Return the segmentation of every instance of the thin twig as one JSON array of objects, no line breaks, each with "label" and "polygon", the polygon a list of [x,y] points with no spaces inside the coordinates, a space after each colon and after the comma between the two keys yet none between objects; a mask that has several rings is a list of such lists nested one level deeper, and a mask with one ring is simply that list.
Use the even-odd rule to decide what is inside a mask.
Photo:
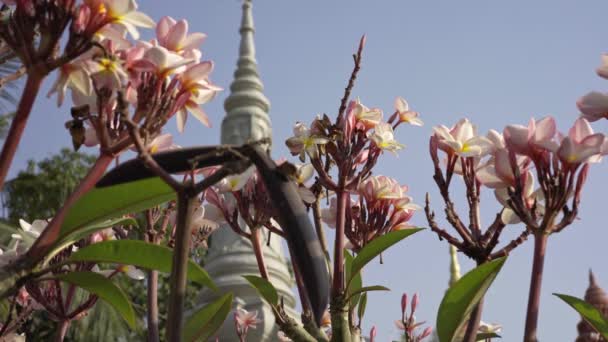
[{"label": "thin twig", "polygon": [[350,94],[354,86],[354,84],[361,66],[362,54],[366,39],[365,35],[363,35],[360,40],[358,49],[357,54],[353,55],[354,63],[354,67],[350,77],[349,81],[342,98],[338,113],[338,117],[337,122],[341,122],[341,120],[344,114]]}]

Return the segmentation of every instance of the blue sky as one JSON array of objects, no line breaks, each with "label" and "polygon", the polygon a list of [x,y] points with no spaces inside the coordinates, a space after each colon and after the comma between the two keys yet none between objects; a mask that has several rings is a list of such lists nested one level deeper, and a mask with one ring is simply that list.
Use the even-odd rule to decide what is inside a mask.
[{"label": "blue sky", "polygon": [[[608,89],[608,84],[593,74],[602,52],[608,50],[605,19],[608,2],[599,0],[577,1],[373,1],[266,1],[254,2],[258,62],[267,95],[272,103],[271,116],[275,142],[274,157],[285,156],[287,151],[282,142],[291,135],[291,127],[297,120],[310,121],[319,112],[335,116],[352,64],[352,54],[361,35],[368,34],[362,69],[353,93],[369,106],[382,108],[390,115],[395,96],[404,96],[425,122],[425,127],[399,129],[398,139],[408,147],[397,157],[387,154],[381,161],[376,173],[389,175],[410,186],[410,194],[421,204],[427,191],[439,216],[443,209],[431,176],[432,166],[426,149],[432,126],[440,124],[451,125],[465,115],[477,124],[481,132],[513,123],[525,124],[530,117],[554,116],[563,131],[577,118],[576,99],[588,91]],[[545,341],[574,341],[578,317],[572,310],[550,294],[555,291],[582,297],[587,286],[587,271],[592,267],[601,283],[608,289],[608,249],[604,247],[608,234],[604,215],[608,165],[604,163],[592,167],[583,196],[579,220],[549,241],[541,303],[539,339]],[[399,318],[399,299],[402,292],[419,292],[421,299],[417,317],[433,325],[448,278],[448,247],[428,230],[416,235],[385,254],[384,265],[374,264],[365,271],[364,280],[367,285],[383,284],[392,289],[391,293],[371,294],[368,306],[366,331],[373,325],[378,326],[380,342],[398,337],[392,321]],[[228,89],[235,66],[238,44],[239,0],[140,1],[140,8],[157,20],[164,15],[189,19],[192,30],[209,34],[203,48],[204,58],[213,59],[217,65],[211,79]],[[504,341],[514,341],[522,338],[531,264],[532,245],[529,241],[513,253],[488,294],[483,316],[485,321],[502,323]],[[71,144],[63,123],[69,119],[69,108],[56,109],[53,101],[42,100],[37,103],[11,171],[12,176],[30,158],[42,158]],[[177,141],[182,146],[218,143],[224,98],[229,94],[225,91],[205,108],[214,124],[213,129],[206,129],[193,120]],[[484,223],[489,224],[498,207],[489,191],[481,204]],[[464,208],[464,201],[459,190],[454,191],[458,208]],[[412,221],[418,225],[427,226],[421,212]],[[594,124],[596,130],[608,133],[608,123]],[[513,226],[507,233],[508,238],[518,233],[522,227]],[[473,266],[461,257],[463,269]],[[168,131],[175,132],[175,122],[170,122]]]}]

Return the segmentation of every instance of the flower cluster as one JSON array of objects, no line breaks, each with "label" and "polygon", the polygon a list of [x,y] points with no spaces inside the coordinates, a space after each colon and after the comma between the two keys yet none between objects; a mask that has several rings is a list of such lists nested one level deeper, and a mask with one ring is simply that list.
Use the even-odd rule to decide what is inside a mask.
[{"label": "flower cluster", "polygon": [[[435,165],[435,179],[446,205],[447,219],[462,238],[462,243],[437,227],[427,202],[427,218],[433,229],[442,237],[479,262],[504,255],[523,241],[530,232],[540,228],[549,232],[558,231],[569,225],[576,216],[581,190],[585,180],[589,163],[597,162],[605,152],[606,140],[604,134],[594,133],[587,119],[583,117],[577,119],[567,134],[558,134],[555,121],[551,116],[539,120],[531,119],[527,126],[519,125],[507,125],[502,134],[491,129],[486,136],[478,135],[476,127],[467,119],[463,119],[451,128],[443,126],[435,127],[430,144],[431,155]],[[493,189],[497,199],[504,208],[490,227],[482,233],[479,218],[479,196],[482,186]],[[468,229],[455,211],[448,191],[453,174],[462,175],[466,188],[471,220]],[[499,251],[492,253],[504,225],[523,221],[527,227],[520,237]],[[439,160],[438,151],[444,151],[446,158],[445,174]],[[557,223],[552,222],[563,211],[561,222]],[[544,217],[549,217],[552,221],[541,222]],[[568,206],[570,197],[573,202]]]},{"label": "flower cluster", "polygon": [[419,298],[417,293],[412,297],[409,316],[407,312],[408,298],[407,294],[403,293],[401,300],[401,310],[402,314],[401,319],[395,321],[395,326],[402,331],[405,341],[420,342],[432,334],[432,327],[428,327],[421,333],[416,332],[417,328],[424,324],[426,322],[416,322],[416,319],[414,315],[416,309],[419,303]]},{"label": "flower cluster", "polygon": [[[402,186],[394,179],[384,176],[371,176],[362,182],[354,195],[359,196],[357,201],[351,200],[350,206],[346,206],[346,223],[345,232],[348,242],[346,246],[356,251],[360,249],[376,237],[392,231],[410,228],[408,222],[415,210],[421,209],[416,204],[412,203],[412,198],[405,194],[408,190],[407,186]],[[328,226],[334,228],[336,224],[337,208],[337,200],[334,196],[331,200],[329,208],[324,208],[321,212],[321,218]]]},{"label": "flower cluster", "polygon": [[[344,232],[349,241],[346,245],[358,250],[374,238],[392,230],[396,230],[408,227],[407,222],[417,208],[405,194],[407,187],[402,187],[393,179],[386,177],[371,177],[371,171],[384,151],[395,152],[405,147],[396,141],[394,131],[400,124],[407,123],[417,126],[423,125],[416,112],[411,111],[406,101],[400,97],[395,100],[395,111],[387,121],[383,121],[383,112],[378,108],[368,108],[358,98],[349,102],[344,111],[333,123],[327,115],[316,118],[309,127],[299,121],[294,127],[294,136],[286,140],[286,144],[292,155],[298,155],[303,162],[310,157],[311,169],[315,170],[318,176],[315,183],[311,188],[315,196],[321,196],[321,187],[337,193],[344,191],[348,197],[357,196],[358,200],[349,199],[351,204],[346,206],[346,219]],[[330,207],[322,210],[321,217],[330,227],[335,227],[338,214],[338,197],[330,199]],[[337,167],[338,179],[333,178],[330,171],[333,166]]]}]

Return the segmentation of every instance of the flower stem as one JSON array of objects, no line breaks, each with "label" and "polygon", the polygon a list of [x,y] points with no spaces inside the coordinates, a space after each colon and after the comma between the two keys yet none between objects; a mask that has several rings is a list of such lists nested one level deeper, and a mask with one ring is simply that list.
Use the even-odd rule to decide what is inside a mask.
[{"label": "flower stem", "polygon": [[269,281],[270,281],[263,254],[263,247],[261,233],[262,235],[262,228],[251,227],[251,241],[261,277]]},{"label": "flower stem", "polygon": [[173,251],[173,258],[172,269],[170,279],[170,288],[169,305],[167,325],[167,341],[182,341],[183,311],[186,291],[187,275],[187,265],[189,258],[189,254],[191,233],[190,229],[192,216],[191,215],[192,209],[195,203],[194,198],[189,196],[186,191],[179,191],[177,198],[177,223],[175,235],[175,245]]},{"label": "flower stem", "polygon": [[35,100],[39,91],[42,82],[44,78],[33,73],[28,75],[27,79],[14,119],[13,119],[0,156],[0,190],[2,190],[6,176],[11,165],[25,128]]},{"label": "flower stem", "polygon": [[70,325],[70,321],[68,320],[64,320],[60,322],[59,322],[56,334],[55,339],[56,342],[62,342],[67,334]]},{"label": "flower stem", "polygon": [[537,342],[537,330],[540,302],[540,298],[542,281],[545,255],[548,237],[548,235],[542,232],[533,234],[535,242],[533,263],[527,311],[525,329],[524,342]]},{"label": "flower stem", "polygon": [[344,289],[344,256],[345,234],[346,206],[348,197],[348,193],[343,189],[336,191],[337,199],[336,233],[334,249],[334,271],[332,289],[332,298],[333,298],[343,295]]},{"label": "flower stem", "polygon": [[483,296],[478,304],[474,308],[469,317],[469,320],[467,324],[467,328],[462,342],[476,342],[477,333],[479,329],[483,308]]},{"label": "flower stem", "polygon": [[158,271],[150,270],[147,275],[147,303],[148,307],[147,314],[147,321],[148,325],[147,340],[149,342],[159,342],[159,332],[158,309]]}]

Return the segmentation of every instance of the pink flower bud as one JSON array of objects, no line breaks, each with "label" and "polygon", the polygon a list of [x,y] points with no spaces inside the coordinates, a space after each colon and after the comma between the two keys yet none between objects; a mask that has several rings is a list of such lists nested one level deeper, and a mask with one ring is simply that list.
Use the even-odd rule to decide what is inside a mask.
[{"label": "pink flower bud", "polygon": [[376,326],[373,326],[370,331],[370,342],[374,342],[375,338],[377,334]]},{"label": "pink flower bud", "polygon": [[407,306],[407,299],[408,301],[407,295],[405,292],[402,296],[401,301],[401,307],[402,313],[405,313]]},{"label": "pink flower bud", "polygon": [[432,329],[431,327],[427,327],[420,336],[419,339],[421,340],[427,337],[432,333]]},{"label": "pink flower bud", "polygon": [[411,315],[413,316],[414,313],[416,309],[419,302],[419,300],[418,293],[415,293],[412,299],[411,304],[412,308],[411,309]]}]

